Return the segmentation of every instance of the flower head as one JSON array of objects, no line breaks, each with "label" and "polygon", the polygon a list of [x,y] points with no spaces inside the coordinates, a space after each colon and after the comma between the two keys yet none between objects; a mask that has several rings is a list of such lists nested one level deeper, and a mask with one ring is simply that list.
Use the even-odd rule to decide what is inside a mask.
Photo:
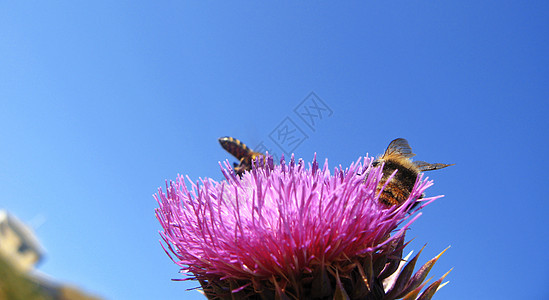
[{"label": "flower head", "polygon": [[[202,179],[196,184],[189,179],[191,190],[187,188],[183,175],[168,184],[165,193],[161,188],[155,196],[159,204],[156,214],[163,229],[161,235],[166,245],[166,252],[190,279],[199,280],[208,298],[265,299],[274,299],[275,295],[282,298],[323,298],[339,293],[348,294],[352,300],[368,295],[387,295],[392,293],[396,296],[419,287],[425,277],[412,283],[411,272],[403,283],[394,278],[401,260],[405,230],[419,215],[412,218],[409,210],[432,182],[418,178],[408,200],[399,206],[387,207],[379,202],[379,194],[376,190],[382,177],[382,166],[372,167],[370,158],[360,158],[347,169],[337,168],[331,174],[327,161],[321,169],[315,158],[307,168],[302,160],[295,162],[293,156],[287,165],[283,158],[280,165],[274,165],[271,157],[256,159],[254,168],[240,177],[233,172],[227,161],[222,169],[225,180],[220,182],[210,179]],[[426,198],[424,203],[429,203],[435,198]],[[394,281],[387,287],[387,279]]]}]

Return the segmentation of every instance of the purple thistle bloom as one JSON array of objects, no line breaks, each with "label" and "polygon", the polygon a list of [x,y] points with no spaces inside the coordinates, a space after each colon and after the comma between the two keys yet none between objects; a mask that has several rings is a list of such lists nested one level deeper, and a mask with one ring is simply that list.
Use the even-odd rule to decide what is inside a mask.
[{"label": "purple thistle bloom", "polygon": [[[187,276],[184,280],[199,280],[208,298],[265,299],[317,298],[332,297],[337,293],[349,295],[350,299],[376,299],[385,295],[403,296],[402,292],[415,291],[427,274],[405,274],[406,278],[393,279],[401,261],[405,230],[421,213],[412,218],[409,210],[432,183],[419,177],[408,200],[399,206],[387,207],[379,202],[376,189],[382,177],[382,166],[372,167],[370,158],[360,158],[347,169],[336,168],[331,175],[327,163],[320,169],[315,157],[307,169],[301,159],[296,164],[293,157],[288,165],[283,158],[280,165],[274,165],[271,157],[257,159],[253,170],[238,177],[227,162],[221,168],[226,180],[219,182],[207,178],[194,183],[189,179],[192,189],[187,189],[183,175],[166,185],[166,193],[161,188],[155,196],[160,207],[156,209],[156,215],[163,228],[161,235],[166,245],[165,251]],[[392,275],[393,285],[383,288],[383,281]],[[420,199],[426,206],[438,197]]]}]

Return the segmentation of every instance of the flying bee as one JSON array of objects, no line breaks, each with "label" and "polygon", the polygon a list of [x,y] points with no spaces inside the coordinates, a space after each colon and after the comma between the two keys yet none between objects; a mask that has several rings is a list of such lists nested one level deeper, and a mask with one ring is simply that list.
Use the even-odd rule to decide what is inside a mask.
[{"label": "flying bee", "polygon": [[260,156],[264,156],[262,153],[256,152],[252,150],[247,146],[239,140],[231,137],[226,136],[218,139],[219,142],[224,149],[239,160],[239,164],[234,163],[234,169],[236,173],[241,176],[245,171],[251,170],[252,166],[252,161],[256,158]]},{"label": "flying bee", "polygon": [[384,154],[374,161],[371,165],[376,166],[384,162],[383,174],[382,178],[378,185],[377,190],[379,192],[394,171],[398,170],[391,180],[386,186],[379,198],[380,202],[388,206],[399,205],[407,200],[415,184],[416,179],[419,174],[424,171],[428,171],[440,169],[454,165],[449,164],[436,163],[432,164],[422,161],[417,161],[413,162],[411,158],[416,155],[413,152],[406,139],[401,138],[397,138],[390,143]]}]

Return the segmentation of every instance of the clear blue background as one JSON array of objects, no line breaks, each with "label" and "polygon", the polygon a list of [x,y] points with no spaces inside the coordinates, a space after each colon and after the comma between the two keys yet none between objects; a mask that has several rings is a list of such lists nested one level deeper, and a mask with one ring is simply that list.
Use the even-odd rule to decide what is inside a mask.
[{"label": "clear blue background", "polygon": [[[548,227],[549,65],[549,7],[546,1],[412,1],[327,3],[322,1],[304,3],[280,2],[276,4],[206,1],[182,4],[178,1],[90,1],[1,1],[0,14],[0,205],[32,225],[48,253],[39,269],[61,281],[70,282],[107,299],[203,299],[196,291],[184,291],[197,283],[172,282],[179,272],[160,247],[153,192],[179,173],[221,179],[218,162],[231,157],[216,143],[219,136],[232,135],[251,145],[270,142],[269,133],[288,116],[310,137],[295,150],[297,156],[310,160],[315,152],[332,163],[346,165],[363,154],[380,154],[394,137],[407,137],[420,161],[455,163],[453,167],[427,174],[436,181],[428,193],[447,195],[427,208],[407,236],[416,238],[408,249],[417,249],[428,242],[420,263],[428,260],[448,245],[452,246],[431,272],[437,277],[454,267],[437,299],[549,299]],[[310,129],[292,111],[312,90],[334,111]]]}]

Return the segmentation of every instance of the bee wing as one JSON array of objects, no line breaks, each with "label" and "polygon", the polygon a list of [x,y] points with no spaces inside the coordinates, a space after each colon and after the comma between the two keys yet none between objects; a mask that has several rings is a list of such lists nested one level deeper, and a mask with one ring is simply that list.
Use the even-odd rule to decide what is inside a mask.
[{"label": "bee wing", "polygon": [[440,169],[450,166],[454,165],[455,164],[451,164],[433,163],[435,164],[428,163],[424,161],[414,161],[416,162],[412,162],[419,168],[420,171],[428,171]]},{"label": "bee wing", "polygon": [[415,155],[412,151],[411,147],[409,145],[407,140],[403,138],[397,138],[390,143],[385,152],[383,156],[394,155],[399,155],[408,158],[415,156]]}]

